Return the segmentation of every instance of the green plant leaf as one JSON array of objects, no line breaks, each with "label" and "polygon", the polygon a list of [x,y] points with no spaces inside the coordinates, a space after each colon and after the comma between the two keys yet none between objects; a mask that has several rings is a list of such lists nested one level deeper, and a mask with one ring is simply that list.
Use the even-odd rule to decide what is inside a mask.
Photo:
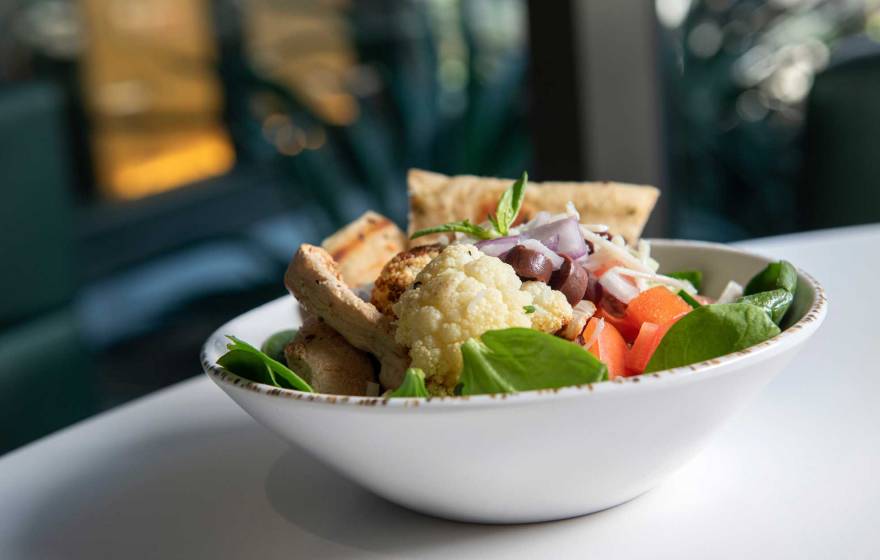
[{"label": "green plant leaf", "polygon": [[416,231],[411,235],[411,239],[415,239],[427,235],[438,233],[442,233],[459,232],[467,234],[479,239],[490,239],[497,236],[493,232],[482,227],[471,223],[467,220],[462,220],[420,230]]},{"label": "green plant leaf", "polygon": [[679,290],[677,295],[683,299],[694,309],[702,306],[702,304],[690,295],[690,294],[683,290]]},{"label": "green plant leaf", "polygon": [[792,304],[794,297],[792,293],[784,289],[777,289],[744,296],[736,300],[739,302],[748,303],[760,307],[766,311],[773,321],[778,325]]},{"label": "green plant leaf", "polygon": [[780,330],[763,308],[747,303],[730,303],[705,305],[693,310],[676,322],[664,336],[646,367],[646,373],[693,364],[721,356],[750,347],[779,334]]},{"label": "green plant leaf", "polygon": [[783,289],[795,295],[797,286],[797,272],[794,266],[790,263],[784,260],[769,264],[749,281],[744,290],[746,296],[768,291],[779,289]]},{"label": "green plant leaf", "polygon": [[554,388],[601,381],[607,374],[607,367],[591,354],[578,345],[552,335],[528,328],[510,328],[485,332],[480,340],[470,339],[461,346],[463,365],[460,381],[462,395],[501,393]]},{"label": "green plant leaf", "polygon": [[407,368],[404,379],[400,386],[388,394],[386,398],[427,398],[430,396],[426,388],[424,372],[419,368]]},{"label": "green plant leaf", "polygon": [[702,272],[698,270],[686,270],[682,271],[678,271],[664,274],[667,276],[678,279],[687,281],[691,283],[695,289],[699,292],[702,286]]},{"label": "green plant leaf", "polygon": [[289,329],[277,332],[266,339],[261,346],[260,350],[271,358],[275,360],[283,363],[284,359],[284,348],[297,336],[298,329]]},{"label": "green plant leaf", "polygon": [[310,385],[286,366],[245,342],[233,336],[226,335],[232,342],[226,346],[229,351],[218,359],[217,363],[232,373],[249,380],[281,388],[292,389],[307,392],[314,392]]},{"label": "green plant leaf", "polygon": [[510,226],[513,224],[521,208],[525,193],[528,177],[527,173],[524,171],[519,179],[513,183],[511,187],[504,192],[498,202],[495,214],[488,217],[496,231],[502,236],[508,235]]}]

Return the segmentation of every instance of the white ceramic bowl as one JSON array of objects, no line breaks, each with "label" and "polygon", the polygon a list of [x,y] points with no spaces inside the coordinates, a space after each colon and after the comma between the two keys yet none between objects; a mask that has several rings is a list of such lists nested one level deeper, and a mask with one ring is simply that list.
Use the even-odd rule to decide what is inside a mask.
[{"label": "white ceramic bowl", "polygon": [[[790,323],[781,334],[755,347],[707,362],[615,382],[506,395],[420,400],[316,395],[278,389],[243,380],[216,367],[216,360],[225,350],[224,334],[232,334],[257,345],[273,332],[298,325],[299,318],[293,298],[282,298],[238,317],[221,327],[205,344],[202,360],[206,372],[230,397],[259,422],[287,440],[309,451],[331,468],[392,502],[435,516],[471,522],[498,523],[538,522],[582,515],[618,505],[644,493],[697,453],[710,436],[789,362],[818,327],[826,314],[826,300],[818,283],[801,271]],[[651,251],[666,270],[703,269],[706,294],[718,294],[730,278],[743,284],[771,260],[717,243],[654,240]]]}]

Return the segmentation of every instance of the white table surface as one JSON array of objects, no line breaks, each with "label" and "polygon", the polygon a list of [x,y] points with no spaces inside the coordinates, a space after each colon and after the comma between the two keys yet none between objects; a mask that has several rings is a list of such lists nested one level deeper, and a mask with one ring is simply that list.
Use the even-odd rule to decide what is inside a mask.
[{"label": "white table surface", "polygon": [[867,226],[761,240],[744,244],[757,251],[792,261],[817,277],[826,287],[831,302],[826,323],[810,345],[744,412],[734,419],[702,453],[657,489],[622,506],[575,520],[523,526],[483,526],[452,523],[415,514],[379,499],[333,474],[300,451],[291,449],[248,417],[209,380],[201,376],[90,419],[0,458],[0,558],[258,558],[529,558],[880,558],[880,371],[878,367],[880,300],[880,226]]}]

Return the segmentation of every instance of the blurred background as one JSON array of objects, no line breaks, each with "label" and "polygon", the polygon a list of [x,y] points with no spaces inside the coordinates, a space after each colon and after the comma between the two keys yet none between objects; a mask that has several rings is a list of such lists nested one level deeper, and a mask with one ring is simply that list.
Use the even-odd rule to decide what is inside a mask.
[{"label": "blurred background", "polygon": [[0,0],[0,357],[0,453],[103,410],[199,373],[198,348],[213,329],[238,313],[283,294],[282,273],[298,243],[318,240],[371,207],[404,224],[406,168],[514,177],[526,169],[534,179],[610,179],[659,185],[664,193],[648,234],[726,241],[812,229],[880,221],[880,0],[656,0],[652,2],[499,0]]}]

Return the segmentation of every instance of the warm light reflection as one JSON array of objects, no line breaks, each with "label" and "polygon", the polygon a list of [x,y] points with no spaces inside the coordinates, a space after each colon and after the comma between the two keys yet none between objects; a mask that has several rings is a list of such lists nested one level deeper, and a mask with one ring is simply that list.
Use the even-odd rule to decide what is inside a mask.
[{"label": "warm light reflection", "polygon": [[106,164],[102,174],[107,180],[107,188],[113,197],[123,199],[133,199],[165,191],[209,177],[221,175],[231,169],[236,159],[231,144],[222,130],[177,134],[175,138],[162,138],[157,142],[162,148],[156,152],[113,154],[126,144],[123,138],[114,138],[111,133],[106,139],[105,154],[111,156]]},{"label": "warm light reflection", "polygon": [[221,123],[222,95],[215,71],[215,40],[212,34],[210,0],[83,0],[80,5],[82,16],[89,29],[89,39],[82,63],[82,85],[93,128],[92,139],[96,174],[101,190],[110,198],[133,199],[164,191],[227,172],[233,166],[235,158],[231,142]]}]

